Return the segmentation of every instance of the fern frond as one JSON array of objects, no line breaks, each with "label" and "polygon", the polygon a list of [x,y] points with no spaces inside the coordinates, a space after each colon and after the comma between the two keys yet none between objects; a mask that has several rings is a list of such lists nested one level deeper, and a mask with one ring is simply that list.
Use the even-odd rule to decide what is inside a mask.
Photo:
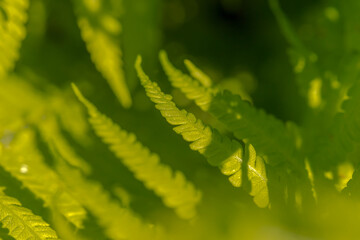
[{"label": "fern frond", "polygon": [[201,196],[200,192],[196,190],[192,184],[186,180],[184,175],[180,171],[173,172],[170,167],[160,163],[159,156],[150,152],[147,148],[141,145],[136,139],[134,134],[128,133],[115,124],[108,118],[102,114],[87,100],[82,95],[75,85],[73,85],[74,92],[82,103],[87,107],[90,118],[90,122],[96,133],[105,143],[109,145],[111,150],[130,170],[134,172],[136,178],[142,181],[150,189],[162,198],[166,206],[173,208],[180,217],[188,219],[195,216],[195,207],[200,200]]},{"label": "fern frond", "polygon": [[[207,80],[201,80],[205,83],[200,84],[200,82],[195,80],[186,74],[183,73],[179,70],[174,67],[170,62],[165,51],[161,51],[159,54],[160,61],[162,65],[164,70],[173,86],[180,89],[190,100],[194,100],[197,105],[203,110],[206,111],[210,106],[213,96],[214,90],[208,87],[209,83],[207,83]],[[188,66],[193,75],[196,75],[198,79],[204,78],[204,75],[200,74],[200,70],[195,69],[192,65],[189,65],[190,61],[186,61]]]},{"label": "fern frond", "polygon": [[100,184],[86,179],[82,176],[80,172],[65,165],[64,162],[58,161],[57,169],[74,196],[94,215],[99,223],[105,230],[108,237],[115,240],[120,239],[134,239],[138,240],[143,239],[156,239],[160,236],[159,229],[143,223],[140,218],[136,216],[133,212],[126,208],[122,207],[113,200]]},{"label": "fern frond", "polygon": [[29,5],[29,0],[2,0],[0,3],[0,8],[4,10],[0,14],[0,53],[1,51],[0,60],[0,78],[4,76],[7,72],[13,70],[15,63],[19,56],[19,51],[22,41],[25,37],[26,33],[25,24],[28,18],[27,14],[27,10]]},{"label": "fern frond", "polygon": [[311,191],[312,186],[308,174],[305,170],[304,159],[301,152],[296,149],[297,140],[290,134],[292,134],[281,121],[270,115],[266,114],[263,110],[259,110],[255,108],[248,103],[242,100],[240,96],[225,91],[225,93],[217,94],[214,98],[211,106],[209,112],[227,127],[227,129],[234,133],[235,138],[246,140],[254,146],[260,156],[263,157],[266,163],[273,166],[282,164],[290,171],[297,174],[287,176],[300,188],[303,198],[303,202],[314,203],[314,196]]},{"label": "fern frond", "polygon": [[120,46],[120,36],[122,27],[119,21],[115,17],[110,15],[105,9],[105,3],[101,2],[94,3],[90,0],[79,1],[75,0],[74,3],[76,7],[78,18],[78,25],[81,31],[81,35],[85,42],[88,50],[95,65],[98,70],[108,82],[120,102],[125,108],[129,108],[132,103],[130,93],[125,80],[125,75],[123,70],[122,53]]},{"label": "fern frond", "polygon": [[86,213],[84,209],[68,192],[62,185],[62,182],[57,174],[46,165],[44,160],[34,144],[35,141],[34,134],[31,130],[24,130],[13,140],[8,148],[4,149],[4,153],[1,158],[0,165],[8,172],[17,179],[39,199],[43,200],[45,207],[56,206],[64,217],[78,228],[82,228],[82,222],[86,217]]},{"label": "fern frond", "polygon": [[[243,150],[241,144],[237,141],[233,140],[221,135],[216,131],[205,125],[192,114],[188,113],[184,110],[179,110],[171,99],[172,97],[163,93],[156,83],[151,82],[147,75],[143,71],[141,67],[141,57],[137,58],[136,67],[141,83],[144,87],[148,96],[162,115],[171,125],[175,125],[174,131],[182,136],[184,140],[190,142],[190,148],[204,155],[209,163],[214,166],[219,166],[224,175],[230,175],[229,180],[236,187],[240,187],[242,183]],[[268,192],[265,168],[262,158],[258,158],[252,146],[248,155],[249,159],[247,166],[248,178],[252,185],[251,195],[255,196],[254,200],[260,207],[264,207],[268,205]]]},{"label": "fern frond", "polygon": [[1,189],[0,194],[0,221],[3,227],[9,229],[9,235],[13,237],[18,240],[29,240],[33,239],[42,240],[46,240],[59,239],[55,231],[50,228],[49,224],[45,222],[42,218],[38,216],[33,214],[29,209],[22,207],[20,202],[16,199],[8,196],[7,197]]}]

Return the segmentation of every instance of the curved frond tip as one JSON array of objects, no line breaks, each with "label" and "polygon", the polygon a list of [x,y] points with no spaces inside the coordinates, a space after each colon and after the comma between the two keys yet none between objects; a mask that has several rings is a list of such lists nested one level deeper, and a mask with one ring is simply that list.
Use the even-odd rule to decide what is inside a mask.
[{"label": "curved frond tip", "polygon": [[186,59],[185,61],[184,59],[184,63],[188,70],[192,76],[194,78],[201,82],[202,85],[206,87],[211,87],[212,83],[212,81],[208,75],[207,75],[190,61],[191,60]]},{"label": "curved frond tip", "polygon": [[195,79],[192,78],[188,75],[183,73],[179,70],[174,67],[169,60],[165,51],[160,51],[159,56],[160,61],[164,70],[174,88],[178,88],[184,93],[187,98],[194,101],[202,110],[207,111],[211,104],[213,97],[214,89],[210,88],[211,82],[210,78],[205,75],[201,70],[196,67],[189,61],[184,61],[187,67]]}]

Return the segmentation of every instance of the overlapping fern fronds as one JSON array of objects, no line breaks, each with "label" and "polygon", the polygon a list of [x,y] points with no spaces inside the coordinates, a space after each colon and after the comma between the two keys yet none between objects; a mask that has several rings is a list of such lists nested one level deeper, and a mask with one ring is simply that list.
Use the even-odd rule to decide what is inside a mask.
[{"label": "overlapping fern fronds", "polygon": [[179,110],[173,101],[171,96],[163,93],[156,83],[151,82],[147,75],[143,71],[141,67],[141,59],[139,56],[136,62],[136,67],[141,83],[144,87],[147,95],[155,105],[162,115],[171,125],[175,125],[174,131],[183,136],[184,140],[190,142],[190,148],[204,155],[210,164],[214,166],[219,166],[223,174],[230,175],[229,180],[235,187],[241,187],[243,178],[242,172],[247,172],[247,179],[251,182],[252,188],[250,193],[254,198],[255,203],[262,207],[268,206],[268,190],[265,166],[262,158],[257,156],[255,150],[251,145],[245,152],[248,157],[246,164],[244,160],[243,148],[240,142],[228,138],[219,134],[216,130],[204,125],[201,120],[197,119],[194,115],[183,110]]},{"label": "overlapping fern fronds", "polygon": [[293,161],[295,148],[294,142],[288,134],[284,124],[275,118],[260,110],[260,111],[251,106],[248,102],[242,100],[240,96],[235,95],[229,92],[219,93],[215,88],[207,87],[174,67],[169,61],[165,52],[160,52],[160,60],[167,75],[170,81],[173,86],[180,89],[189,99],[194,101],[201,109],[210,113],[223,123],[228,129],[233,132],[238,139],[248,139],[260,153],[268,159],[270,163],[275,163],[281,161]]},{"label": "overlapping fern fronds", "polygon": [[168,77],[173,87],[179,88],[190,100],[194,100],[195,102],[202,110],[207,111],[210,106],[215,90],[209,88],[211,85],[211,79],[201,71],[194,65],[190,61],[186,61],[187,65],[193,76],[195,76],[198,81],[196,81],[189,76],[183,73],[172,65],[168,59],[167,55],[165,51],[161,51],[159,55],[160,61],[162,65],[164,70]]},{"label": "overlapping fern fronds", "polygon": [[192,183],[188,182],[183,174],[178,171],[173,172],[170,167],[160,163],[159,156],[150,152],[147,148],[137,141],[134,134],[128,133],[115,124],[108,118],[97,110],[87,99],[86,100],[74,84],[73,88],[78,98],[86,107],[90,116],[89,120],[96,133],[104,142],[110,146],[110,150],[134,173],[136,178],[144,182],[145,186],[153,191],[162,198],[166,206],[173,208],[180,217],[188,219],[195,217],[195,208],[201,198],[200,192],[196,190]]},{"label": "overlapping fern fronds", "polygon": [[[163,50],[160,54],[160,60],[167,75],[173,87],[178,88],[191,100],[204,111],[209,113],[224,125],[239,140],[249,143],[266,162],[272,165],[285,164],[291,171],[295,171],[301,176],[306,177],[307,175],[305,171],[301,154],[297,151],[301,146],[301,135],[298,130],[296,136],[293,136],[292,132],[279,120],[272,116],[267,114],[262,110],[258,110],[248,102],[242,99],[242,95],[240,96],[227,91],[221,92],[216,86],[212,87],[201,84],[198,76],[194,76],[194,70],[190,68],[189,70],[193,78],[177,69],[170,63],[165,52]],[[302,193],[309,201],[313,202],[313,198],[308,190],[311,184],[306,182],[307,187],[302,189]],[[283,179],[281,185],[288,185],[283,178],[298,178],[295,176],[286,176],[286,173],[282,173],[276,172],[275,175],[279,174],[283,177],[278,176],[274,178]],[[297,129],[296,125],[292,123],[291,125],[293,129]],[[211,78],[206,77],[207,81]],[[294,179],[293,182],[299,181]],[[201,73],[202,76],[206,75]],[[189,64],[187,59],[187,65]],[[206,99],[206,101],[201,100]]]}]

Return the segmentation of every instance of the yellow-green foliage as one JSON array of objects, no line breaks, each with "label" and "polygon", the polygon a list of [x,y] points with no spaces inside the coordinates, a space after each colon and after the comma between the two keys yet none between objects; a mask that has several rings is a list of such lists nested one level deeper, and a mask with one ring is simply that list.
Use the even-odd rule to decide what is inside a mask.
[{"label": "yellow-green foliage", "polygon": [[[175,126],[174,131],[183,136],[184,140],[191,142],[190,149],[197,151],[205,156],[210,164],[214,166],[219,166],[223,174],[230,175],[229,180],[236,187],[240,187],[243,179],[242,171],[247,172],[248,179],[251,183],[252,187],[250,194],[255,197],[254,199],[255,203],[262,207],[267,207],[269,200],[265,167],[262,158],[256,156],[256,152],[252,146],[245,150],[248,157],[245,168],[241,167],[246,163],[243,159],[244,152],[240,142],[235,140],[231,140],[225,136],[221,136],[217,131],[208,126],[206,126],[192,114],[188,113],[184,110],[179,110],[173,101],[171,96],[163,93],[156,83],[151,82],[147,75],[143,71],[141,67],[141,57],[138,57],[135,65],[142,85],[144,86],[146,93],[156,107],[170,124]],[[179,82],[183,83],[181,76]],[[199,86],[196,84],[195,89]],[[193,89],[190,85],[189,89]]]},{"label": "yellow-green foliage", "polygon": [[164,203],[169,207],[175,208],[176,213],[181,217],[187,219],[192,218],[196,215],[195,208],[201,198],[200,192],[196,190],[192,183],[187,182],[183,173],[178,171],[174,172],[167,166],[161,163],[158,155],[152,153],[138,142],[134,134],[128,133],[115,124],[108,118],[102,114],[87,100],[83,96],[75,85],[72,86],[78,98],[86,107],[90,116],[89,120],[97,135],[106,143],[110,146],[110,150],[135,174],[135,177],[144,182],[147,187],[163,198]]},{"label": "yellow-green foliage", "polygon": [[78,24],[81,31],[82,37],[85,41],[92,60],[98,69],[106,79],[121,103],[126,108],[130,107],[132,102],[130,94],[126,84],[124,70],[123,71],[122,52],[120,45],[120,36],[122,31],[122,27],[117,17],[119,17],[111,13],[113,2],[109,1],[105,2],[101,1],[83,0],[81,1],[75,0],[74,4],[76,8],[78,19]]},{"label": "yellow-green foliage", "polygon": [[22,41],[26,35],[25,24],[28,18],[27,13],[27,9],[29,5],[29,0],[4,0],[0,2],[0,53],[1,51],[0,59],[0,78],[2,78],[6,73],[14,68],[15,62],[19,57],[19,50]]},{"label": "yellow-green foliage", "polygon": [[[360,160],[360,85],[359,22],[360,2],[356,0],[324,0],[314,8],[301,7],[291,18],[298,21],[290,22],[280,7],[281,0],[268,0],[267,11],[273,12],[288,45],[292,69],[282,72],[287,67],[275,28],[270,22],[260,28],[247,28],[247,21],[264,24],[265,14],[256,20],[250,17],[252,12],[263,11],[260,1],[219,1],[217,6],[224,20],[244,24],[244,43],[250,39],[252,43],[244,47],[231,45],[233,38],[225,40],[215,25],[209,27],[195,19],[213,6],[209,1],[113,0],[103,1],[95,0],[51,1],[37,0],[0,0],[0,238],[21,240],[44,239],[84,240],[89,239],[137,240],[260,239],[359,239]],[[189,73],[181,72],[169,60],[164,50],[159,53],[160,63],[170,83],[162,83],[155,59],[162,36],[165,43],[163,47],[173,54],[188,55],[187,50],[204,43],[205,51],[200,48],[194,59],[202,60],[206,51],[209,61],[200,62],[210,71],[204,72],[189,60],[183,61]],[[217,34],[212,38],[219,48],[207,48],[212,41],[205,39],[192,43],[185,40],[195,37],[183,25],[192,32]],[[143,54],[149,73],[159,78],[159,83],[151,81],[143,69],[140,56],[133,64],[136,54]],[[114,102],[102,78],[105,78],[123,107],[117,109],[118,102]],[[82,94],[73,81],[104,110],[104,114]],[[180,41],[172,39],[175,28],[182,29]],[[160,10],[165,14],[163,23],[158,20]],[[297,79],[298,86],[290,82],[291,77]],[[165,94],[173,86],[173,96]],[[250,12],[233,11],[239,7]],[[283,6],[290,8],[298,0]],[[234,56],[222,53],[234,50]],[[151,101],[163,117],[151,107]],[[137,89],[139,80],[144,88]],[[148,150],[155,148],[159,155]],[[252,9],[247,6],[261,6]]]}]

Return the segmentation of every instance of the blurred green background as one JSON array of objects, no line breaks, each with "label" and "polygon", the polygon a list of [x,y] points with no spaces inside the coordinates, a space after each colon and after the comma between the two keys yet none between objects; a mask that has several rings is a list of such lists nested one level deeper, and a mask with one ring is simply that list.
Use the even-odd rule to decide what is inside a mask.
[{"label": "blurred green background", "polygon": [[[21,49],[21,57],[17,65],[17,71],[29,76],[29,81],[41,88],[44,81],[52,83],[68,90],[71,95],[70,83],[75,82],[100,109],[126,130],[135,133],[143,144],[161,156],[162,161],[177,169],[184,171],[202,189],[210,195],[215,193],[214,186],[221,185],[215,189],[217,196],[221,190],[238,206],[237,198],[239,194],[251,204],[251,199],[240,190],[234,190],[215,168],[211,168],[200,155],[191,151],[183,140],[173,132],[171,128],[154,108],[145,95],[133,68],[136,55],[143,55],[145,69],[153,80],[158,82],[165,92],[173,93],[160,67],[157,56],[160,49],[165,49],[176,66],[183,70],[183,60],[188,57],[205,72],[211,76],[214,82],[220,84],[230,80],[230,89],[238,82],[244,83],[252,96],[255,105],[282,119],[299,121],[305,102],[299,95],[287,54],[287,45],[266,0],[122,0],[123,7],[120,17],[123,27],[121,44],[123,51],[124,66],[127,80],[135,105],[129,110],[124,110],[101,75],[94,66],[80,34],[73,5],[70,0],[52,1],[32,0],[29,12],[28,33]],[[111,189],[118,184],[123,185],[134,197],[132,205],[141,213],[151,212],[154,204],[161,205],[160,201],[151,193],[145,190],[141,183],[137,182],[133,177],[97,139],[98,143],[91,148],[82,148],[77,142],[73,143],[85,158],[96,166],[93,178],[100,179],[107,188]],[[320,1],[306,0],[283,1],[284,10],[295,25],[300,25],[307,14],[321,5]],[[182,105],[189,108],[195,107],[186,102]],[[121,179],[117,178],[121,168]],[[182,96],[176,99],[181,103]],[[230,218],[224,210],[223,215]],[[220,201],[214,199],[208,201]]]},{"label": "blurred green background", "polygon": [[[294,109],[292,103],[301,103],[286,52],[286,43],[268,6],[268,2],[264,0],[162,0],[147,0],[123,1],[124,8],[121,17],[123,25],[122,42],[127,80],[135,100],[139,89],[133,65],[136,54],[142,54],[151,76],[163,80],[157,59],[158,50],[162,48],[168,51],[171,60],[180,67],[184,58],[190,58],[217,82],[231,78],[249,78],[257,83],[251,86],[255,105],[263,108],[283,119],[297,120],[302,113],[298,109]],[[31,5],[28,35],[24,43],[22,58],[19,67],[23,65],[36,69],[46,78],[57,84],[65,85],[76,79],[85,79],[92,84],[102,84],[100,74],[96,73],[79,33],[72,4],[69,0],[52,2],[48,1],[33,0]],[[316,8],[321,7],[321,1],[283,1],[282,5],[286,14],[294,25],[300,28],[309,12],[316,12]]]}]

